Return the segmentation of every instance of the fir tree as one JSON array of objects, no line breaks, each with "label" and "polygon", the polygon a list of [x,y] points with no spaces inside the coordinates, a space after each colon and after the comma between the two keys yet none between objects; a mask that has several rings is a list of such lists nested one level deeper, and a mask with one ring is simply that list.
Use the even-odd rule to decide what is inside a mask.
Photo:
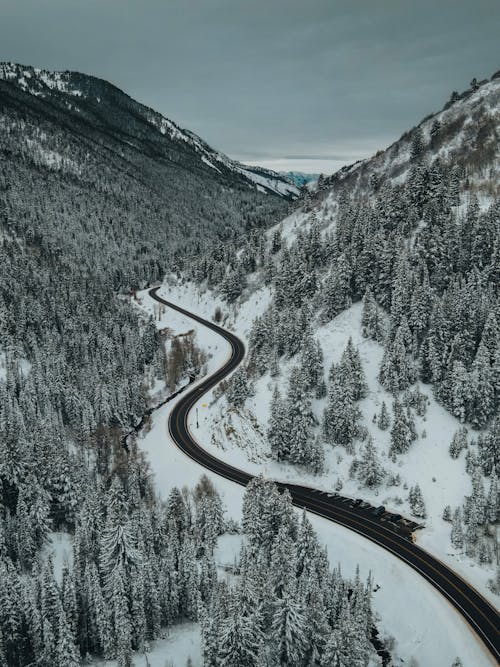
[{"label": "fir tree", "polygon": [[379,374],[379,380],[383,387],[392,393],[396,393],[407,388],[411,384],[415,381],[416,377],[414,367],[408,355],[404,340],[403,329],[400,325],[397,330],[393,341],[386,346]]},{"label": "fir tree", "polygon": [[270,445],[271,451],[277,460],[284,460],[288,453],[288,423],[285,416],[285,404],[281,398],[277,385],[275,387],[270,407],[270,414],[267,435],[268,441]]},{"label": "fir tree", "polygon": [[464,541],[463,531],[462,526],[462,520],[460,508],[457,508],[454,513],[453,518],[451,534],[451,542],[455,549],[462,549]]},{"label": "fir tree", "polygon": [[380,429],[384,431],[388,429],[390,425],[390,418],[385,401],[382,401],[381,409],[377,418],[377,425]]},{"label": "fir tree", "polygon": [[393,455],[404,453],[408,450],[412,442],[416,439],[415,424],[409,412],[405,412],[400,402],[396,400],[393,404],[393,424],[390,432],[391,440],[389,453]]},{"label": "fir tree", "polygon": [[336,374],[334,369],[334,376],[330,384],[328,395],[328,402],[324,412],[322,428],[325,440],[333,444],[341,444],[351,450],[353,441],[357,436],[359,432],[358,422],[361,414],[355,402],[352,389],[349,383],[344,385],[340,374]]},{"label": "fir tree", "polygon": [[451,442],[449,449],[450,456],[454,459],[458,458],[462,450],[467,448],[467,428],[463,427],[456,431]]},{"label": "fir tree", "polygon": [[427,514],[423,497],[422,493],[418,484],[414,485],[416,486],[410,489],[409,497],[411,510],[414,515],[420,518],[426,518]]},{"label": "fir tree", "polygon": [[272,618],[271,631],[271,641],[275,649],[275,654],[279,665],[290,667],[300,667],[307,648],[307,641],[305,633],[306,618],[301,605],[294,601],[290,595],[286,594],[284,597],[276,601]]},{"label": "fir tree", "polygon": [[358,462],[356,473],[358,480],[365,486],[372,488],[380,485],[385,476],[385,471],[379,461],[377,453],[373,443],[373,440],[369,437],[362,451],[361,458]]},{"label": "fir tree", "polygon": [[57,667],[77,667],[81,664],[79,652],[75,644],[75,639],[67,620],[64,610],[61,609],[58,628],[58,637],[56,649],[56,663]]},{"label": "fir tree", "polygon": [[322,320],[326,323],[335,317],[341,312],[350,306],[352,302],[350,285],[351,277],[351,268],[346,257],[342,254],[338,259],[336,264],[328,277],[324,290],[324,301],[325,305],[322,316]]},{"label": "fir tree", "polygon": [[252,395],[248,377],[244,367],[240,366],[230,378],[226,394],[229,404],[238,408],[243,407],[246,399],[247,398]]},{"label": "fir tree", "polygon": [[362,335],[366,338],[374,339],[377,342],[382,343],[384,339],[384,330],[382,318],[377,304],[370,287],[368,286],[363,297],[363,306],[361,324]]}]

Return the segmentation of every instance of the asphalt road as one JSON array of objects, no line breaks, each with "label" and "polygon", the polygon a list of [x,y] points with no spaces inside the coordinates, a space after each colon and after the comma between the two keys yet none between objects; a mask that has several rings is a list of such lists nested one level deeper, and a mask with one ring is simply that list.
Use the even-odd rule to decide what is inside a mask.
[{"label": "asphalt road", "polygon": [[[407,526],[392,522],[389,515],[381,516],[374,515],[374,508],[358,505],[351,499],[294,484],[278,483],[279,489],[288,489],[294,504],[354,531],[382,547],[410,566],[435,587],[461,615],[483,643],[495,661],[500,665],[500,645],[498,633],[500,626],[500,614],[487,600],[462,578],[440,561],[413,543],[411,534]],[[187,422],[189,412],[202,395],[206,393],[235,369],[245,356],[245,346],[237,336],[219,326],[159,297],[157,293],[159,288],[154,288],[149,291],[152,298],[215,331],[231,345],[231,355],[222,367],[182,396],[173,409],[169,418],[169,432],[176,445],[187,455],[207,469],[234,482],[245,486],[253,476],[214,457],[198,444],[189,430]]]}]

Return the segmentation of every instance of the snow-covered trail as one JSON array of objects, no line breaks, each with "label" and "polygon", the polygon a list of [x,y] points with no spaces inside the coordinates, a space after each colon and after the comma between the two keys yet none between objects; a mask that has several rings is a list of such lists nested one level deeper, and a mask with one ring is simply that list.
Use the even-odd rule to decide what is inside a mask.
[{"label": "snow-covered trail", "polygon": [[[383,619],[382,628],[395,634],[398,639],[398,653],[406,658],[411,656],[425,659],[427,665],[450,663],[459,654],[466,664],[481,665],[495,664],[480,644],[472,640],[470,629],[445,600],[426,582],[408,567],[363,538],[325,520],[311,517],[326,544],[335,546],[329,550],[334,554],[332,560],[337,560],[348,569],[352,569],[352,564],[357,561],[365,571],[372,570],[380,588],[375,597],[375,607],[379,609]],[[218,478],[216,483],[223,486],[227,499],[231,498],[230,509],[240,508],[242,491],[229,482]],[[223,361],[229,348],[223,344],[222,348],[215,346],[217,362]],[[192,477],[195,463],[191,461],[190,472],[183,480]],[[155,455],[152,461],[154,470],[158,473],[158,462]],[[164,435],[161,444],[162,458],[164,463]],[[430,621],[431,610],[437,624]],[[439,660],[436,660],[436,647],[439,647]],[[211,365],[217,367],[216,358]],[[164,421],[161,431],[165,433]],[[150,439],[146,436],[144,444]],[[186,400],[184,395],[180,400]]]}]

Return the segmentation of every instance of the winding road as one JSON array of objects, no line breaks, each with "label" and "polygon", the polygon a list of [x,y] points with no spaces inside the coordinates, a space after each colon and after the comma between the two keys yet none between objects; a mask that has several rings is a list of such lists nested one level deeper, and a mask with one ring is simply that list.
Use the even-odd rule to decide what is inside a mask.
[{"label": "winding road", "polygon": [[[498,633],[500,626],[500,614],[487,600],[462,578],[439,560],[413,543],[412,536],[407,524],[391,520],[391,515],[376,516],[372,507],[335,494],[330,494],[300,485],[285,483],[276,483],[281,490],[288,490],[295,505],[348,528],[377,544],[409,565],[437,589],[462,616],[483,643],[495,661],[500,665],[500,645]],[[239,366],[245,354],[245,346],[237,336],[221,327],[161,298],[157,287],[149,290],[150,296],[159,303],[175,310],[216,332],[231,345],[231,355],[224,365],[182,396],[171,411],[169,419],[169,432],[176,445],[188,456],[207,469],[234,482],[245,486],[253,476],[213,456],[197,443],[188,428],[188,416],[196,401]]]}]

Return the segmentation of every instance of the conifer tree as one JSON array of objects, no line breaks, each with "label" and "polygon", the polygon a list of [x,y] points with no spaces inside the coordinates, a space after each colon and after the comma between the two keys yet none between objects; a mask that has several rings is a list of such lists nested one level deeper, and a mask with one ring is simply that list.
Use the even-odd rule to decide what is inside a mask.
[{"label": "conifer tree", "polygon": [[363,297],[363,306],[361,324],[362,335],[366,338],[374,339],[377,342],[382,343],[384,339],[384,330],[383,323],[380,312],[370,287],[368,286]]},{"label": "conifer tree", "polygon": [[75,644],[75,638],[67,621],[65,611],[61,609],[58,628],[58,637],[56,649],[56,663],[57,667],[77,667],[81,664],[79,652]]},{"label": "conifer tree", "polygon": [[389,415],[385,401],[382,401],[381,409],[377,418],[377,425],[380,429],[384,431],[388,429],[390,425],[390,419]]},{"label": "conifer tree", "polygon": [[288,592],[284,596],[276,601],[272,617],[271,632],[271,641],[275,648],[275,653],[279,665],[286,665],[290,667],[300,667],[307,648],[307,641],[305,633],[306,620],[304,612],[300,604],[293,600],[292,596]]},{"label": "conifer tree", "polygon": [[378,456],[371,437],[369,437],[361,453],[361,459],[357,463],[356,474],[358,479],[363,485],[371,488],[380,485],[385,476],[385,471],[379,461]]},{"label": "conifer tree", "polygon": [[404,453],[408,450],[412,442],[416,439],[415,424],[409,412],[405,413],[404,409],[399,401],[395,400],[393,404],[393,424],[390,432],[391,440],[389,453],[393,455]]},{"label": "conifer tree", "polygon": [[237,596],[233,596],[229,605],[228,614],[227,618],[223,621],[220,633],[220,641],[221,649],[219,654],[219,658],[221,667],[253,667],[256,663],[258,653],[261,642],[261,636],[260,629],[256,621],[255,615],[244,615],[239,607],[239,601]]},{"label": "conifer tree", "polygon": [[245,402],[246,398],[252,395],[251,389],[248,376],[244,367],[240,366],[231,377],[229,381],[226,393],[229,404],[237,408],[243,407]]},{"label": "conifer tree", "polygon": [[270,407],[270,413],[267,436],[271,451],[277,460],[283,460],[287,457],[289,449],[289,425],[285,413],[285,404],[281,397],[277,386],[275,386]]},{"label": "conifer tree", "polygon": [[396,393],[407,388],[411,384],[415,381],[416,376],[414,367],[408,355],[403,336],[403,329],[400,325],[397,330],[393,342],[389,342],[385,350],[379,374],[379,380],[383,387],[392,393]]},{"label": "conifer tree", "polygon": [[345,255],[343,253],[338,259],[336,264],[332,269],[328,277],[324,290],[324,300],[325,306],[322,315],[322,320],[326,323],[335,317],[352,304],[350,283],[352,270]]},{"label": "conifer tree", "polygon": [[451,534],[451,541],[453,546],[457,549],[462,549],[464,540],[462,525],[462,520],[460,508],[457,508],[454,513],[453,518]]},{"label": "conifer tree", "polygon": [[323,435],[326,441],[335,444],[341,444],[351,450],[353,441],[357,436],[359,432],[358,422],[361,414],[355,402],[352,389],[350,383],[344,384],[340,374],[336,374],[336,369],[334,369],[334,376],[330,384],[328,395],[328,402],[323,415]]},{"label": "conifer tree", "polygon": [[467,430],[464,426],[456,431],[450,444],[449,451],[451,458],[455,459],[458,458],[462,450],[467,448]]},{"label": "conifer tree", "polygon": [[354,345],[350,336],[347,345],[342,355],[340,363],[337,371],[343,378],[344,382],[349,383],[351,387],[354,401],[357,401],[366,396],[368,388],[360,357],[359,351]]},{"label": "conifer tree", "polygon": [[418,484],[414,485],[416,486],[410,489],[409,497],[411,510],[414,515],[420,518],[426,518],[427,514],[423,497],[421,490]]}]

